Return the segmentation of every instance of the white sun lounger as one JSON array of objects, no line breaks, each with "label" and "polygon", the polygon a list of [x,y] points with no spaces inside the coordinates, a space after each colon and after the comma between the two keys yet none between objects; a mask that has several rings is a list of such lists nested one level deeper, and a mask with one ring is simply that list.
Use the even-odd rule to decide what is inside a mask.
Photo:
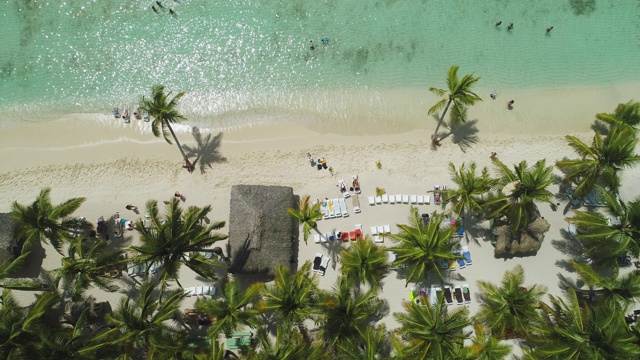
[{"label": "white sun lounger", "polygon": [[376,226],[372,226],[371,229],[370,227],[372,235],[378,235],[378,232]]},{"label": "white sun lounger", "polygon": [[388,195],[384,194],[381,197],[382,202],[384,203],[388,203],[389,201]]},{"label": "white sun lounger", "polygon": [[318,234],[314,234],[314,242],[316,243],[320,243],[320,235]]},{"label": "white sun lounger", "polygon": [[332,199],[327,201],[327,206],[328,210],[329,218],[334,218],[338,216],[339,212],[337,208],[337,202],[336,204],[335,200]]},{"label": "white sun lounger", "polygon": [[353,197],[352,195],[352,200],[353,210],[356,214],[361,212],[359,199],[357,194],[356,193]]},{"label": "white sun lounger", "polygon": [[369,205],[373,206],[374,204],[375,206],[375,197],[373,196],[369,196],[368,199]]},{"label": "white sun lounger", "polygon": [[383,243],[384,241],[384,240],[383,236],[377,235],[375,235],[371,238],[373,238],[374,243]]},{"label": "white sun lounger", "polygon": [[390,229],[390,225],[384,225],[383,228],[385,233],[389,234],[391,233]]},{"label": "white sun lounger", "polygon": [[384,232],[384,227],[382,226],[377,226],[377,230],[378,234],[383,234]]},{"label": "white sun lounger", "polygon": [[411,204],[416,204],[417,202],[417,196],[415,195],[410,195],[410,200]]},{"label": "white sun lounger", "polygon": [[389,201],[388,199],[389,204],[395,204],[395,195],[389,195]]},{"label": "white sun lounger", "polygon": [[417,195],[417,203],[420,204],[424,204],[424,196],[422,195]]},{"label": "white sun lounger", "polygon": [[428,195],[424,195],[424,204],[429,205],[430,203],[431,196],[427,194]]},{"label": "white sun lounger", "polygon": [[409,196],[407,195],[402,195],[402,203],[407,204],[409,203]]},{"label": "white sun lounger", "polygon": [[325,257],[323,256],[321,261],[320,266],[317,272],[319,274],[323,276],[325,275],[325,272],[330,260],[330,258],[329,257]]},{"label": "white sun lounger", "polygon": [[395,195],[395,202],[398,204],[402,203],[402,195]]},{"label": "white sun lounger", "polygon": [[382,197],[380,196],[376,196],[375,199],[376,204],[382,204]]},{"label": "white sun lounger", "polygon": [[344,217],[348,217],[349,216],[347,208],[346,202],[343,197],[342,199],[338,199],[339,206],[341,211],[341,215]]},{"label": "white sun lounger", "polygon": [[187,293],[187,296],[194,296],[196,293],[196,288],[194,287],[190,287],[186,289],[185,289]]}]

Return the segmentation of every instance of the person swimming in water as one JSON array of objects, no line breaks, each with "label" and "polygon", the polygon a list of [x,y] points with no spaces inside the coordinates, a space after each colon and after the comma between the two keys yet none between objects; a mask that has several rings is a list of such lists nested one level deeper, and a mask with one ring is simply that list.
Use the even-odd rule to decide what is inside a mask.
[{"label": "person swimming in water", "polygon": [[508,30],[510,30],[514,28],[514,27],[513,23],[510,23],[508,27]]},{"label": "person swimming in water", "polygon": [[502,24],[502,21],[499,21],[494,25],[499,26]]},{"label": "person swimming in water", "polygon": [[163,6],[160,1],[156,1],[156,4],[161,8],[163,8]]},{"label": "person swimming in water", "polygon": [[153,6],[152,5],[152,9],[156,14],[158,12],[157,9]]},{"label": "person swimming in water", "polygon": [[312,40],[310,40],[310,50],[314,50],[315,48],[314,44]]},{"label": "person swimming in water", "polygon": [[551,26],[546,29],[546,33],[549,33],[552,29],[553,31],[553,26]]},{"label": "person swimming in water", "polygon": [[171,9],[170,8],[170,13],[171,15],[175,15],[175,12]]}]

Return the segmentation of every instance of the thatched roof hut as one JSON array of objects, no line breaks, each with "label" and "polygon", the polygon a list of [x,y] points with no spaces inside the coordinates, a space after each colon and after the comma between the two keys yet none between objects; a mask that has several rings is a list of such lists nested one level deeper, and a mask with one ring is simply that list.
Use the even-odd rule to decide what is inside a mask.
[{"label": "thatched roof hut", "polygon": [[519,239],[515,237],[508,224],[497,226],[493,229],[493,233],[496,235],[495,254],[496,257],[526,256],[535,255],[540,248],[545,234],[549,230],[550,226],[548,222],[543,217],[538,217],[529,224],[527,231],[523,232]]},{"label": "thatched roof hut", "polygon": [[0,264],[13,256],[13,248],[15,244],[15,240],[14,233],[15,223],[12,218],[10,213],[0,213]]},{"label": "thatched roof hut", "polygon": [[230,253],[230,265],[229,272],[240,274],[262,274],[273,275],[277,263],[290,265],[293,253],[293,236],[296,224],[286,209],[296,207],[296,200],[292,188],[279,186],[240,185],[232,186],[230,204],[229,241]]}]

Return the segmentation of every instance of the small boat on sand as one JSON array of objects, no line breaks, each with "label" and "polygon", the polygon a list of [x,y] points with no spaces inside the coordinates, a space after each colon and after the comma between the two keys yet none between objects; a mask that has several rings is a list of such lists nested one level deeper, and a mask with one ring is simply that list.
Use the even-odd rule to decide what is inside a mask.
[{"label": "small boat on sand", "polygon": [[125,106],[123,115],[122,116],[123,119],[125,123],[130,123],[129,107],[127,106]]},{"label": "small boat on sand", "polygon": [[112,116],[113,114],[114,118],[120,118],[119,108],[114,108],[112,111]]}]

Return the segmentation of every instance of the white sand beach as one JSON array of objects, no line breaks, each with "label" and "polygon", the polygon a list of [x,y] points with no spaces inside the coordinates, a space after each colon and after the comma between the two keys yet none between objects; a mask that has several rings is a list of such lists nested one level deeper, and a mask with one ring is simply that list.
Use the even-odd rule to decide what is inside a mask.
[{"label": "white sand beach", "polygon": [[[78,115],[52,122],[15,127],[0,131],[0,212],[10,212],[11,202],[31,203],[42,187],[52,187],[52,202],[57,203],[72,197],[86,197],[88,201],[75,213],[90,220],[120,212],[121,217],[135,220],[140,216],[124,208],[128,203],[142,208],[148,199],[168,200],[177,190],[185,196],[184,206],[212,204],[211,219],[229,221],[230,188],[237,184],[276,185],[289,186],[300,196],[310,195],[312,199],[336,198],[340,196],[336,181],[358,175],[362,189],[360,200],[362,213],[354,214],[348,200],[349,217],[321,221],[318,227],[321,232],[354,230],[355,224],[362,224],[367,235],[371,226],[389,224],[394,232],[396,224],[405,223],[409,213],[409,204],[368,205],[367,196],[374,195],[376,187],[385,188],[388,194],[428,194],[435,184],[451,185],[448,165],[475,162],[482,167],[491,165],[489,154],[494,151],[506,165],[525,160],[531,163],[544,158],[550,166],[561,157],[573,155],[563,136],[570,133],[588,140],[592,135],[589,129],[596,112],[611,112],[618,103],[625,102],[637,95],[638,85],[615,88],[555,90],[517,94],[515,108],[510,112],[505,105],[512,96],[501,93],[495,102],[489,98],[471,109],[469,118],[478,120],[478,142],[464,151],[448,137],[437,151],[430,150],[429,137],[436,124],[425,113],[431,99],[420,94],[425,119],[422,130],[373,135],[376,131],[351,132],[347,135],[337,135],[338,131],[320,128],[316,131],[284,123],[223,131],[211,165],[190,173],[181,168],[181,158],[177,148],[153,137],[148,131],[148,124],[134,120],[126,126],[106,115],[93,115],[101,121],[87,121]],[[485,232],[474,226],[460,242],[470,247],[474,265],[454,271],[446,282],[453,285],[470,284],[473,302],[468,307],[473,315],[479,305],[475,295],[478,279],[499,283],[505,271],[519,264],[523,265],[528,284],[545,284],[550,294],[561,295],[557,274],[566,270],[557,263],[567,257],[552,245],[552,240],[562,240],[561,230],[566,228],[564,202],[556,213],[546,206],[539,208],[551,227],[538,254],[529,258],[496,259]],[[331,257],[330,268],[319,281],[322,288],[330,289],[339,274],[337,252],[348,243],[334,242],[316,245],[311,238],[308,244],[301,243],[298,262],[311,261],[317,251]],[[401,303],[408,298],[408,286],[391,271],[380,294],[389,304],[390,314],[382,320],[391,330],[398,325],[391,314],[402,310]],[[635,198],[640,192],[634,184],[640,168],[624,172],[621,196],[625,199]],[[315,158],[324,157],[335,172],[333,176],[326,170],[318,171],[305,160],[308,152]],[[60,265],[60,255],[47,245],[43,269],[53,269]],[[186,287],[205,283],[184,266],[181,272],[181,283]],[[113,240],[114,245],[127,246],[136,241],[136,231],[130,231],[121,239]],[[110,294],[94,289],[95,298],[110,300],[113,307],[121,294]],[[195,142],[188,132],[178,135],[185,145],[194,146]],[[442,210],[433,204],[417,206],[422,213]],[[195,296],[183,302],[183,308],[192,307]],[[376,167],[376,161],[383,163],[381,170]],[[391,239],[385,239],[384,245],[391,245]],[[25,300],[33,295],[21,293]]]}]

